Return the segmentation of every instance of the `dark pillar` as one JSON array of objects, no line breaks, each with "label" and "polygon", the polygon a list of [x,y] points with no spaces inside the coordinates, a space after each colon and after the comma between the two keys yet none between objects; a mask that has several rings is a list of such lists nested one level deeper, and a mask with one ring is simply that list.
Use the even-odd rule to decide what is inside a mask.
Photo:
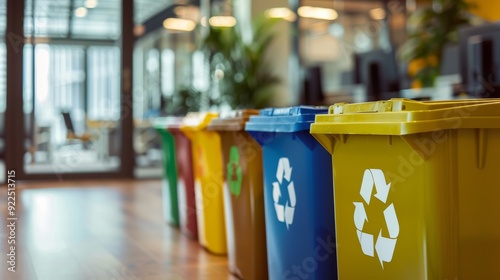
[{"label": "dark pillar", "polygon": [[7,64],[6,71],[7,82],[6,86],[7,94],[7,103],[5,118],[5,143],[6,167],[7,171],[11,170],[15,170],[16,174],[16,179],[21,179],[23,175],[24,135],[23,95],[23,58],[24,36],[24,1],[7,1],[7,18],[6,35],[5,39],[6,45]]},{"label": "dark pillar", "polygon": [[132,83],[133,55],[133,50],[135,38],[133,33],[134,25],[133,9],[134,9],[133,1],[127,0],[122,0],[122,25],[121,48],[121,65],[122,72],[121,91],[122,95],[121,104],[122,107],[121,114],[121,171],[123,176],[132,178],[135,164],[135,152],[133,146],[133,132],[134,128],[133,119],[133,98],[132,91],[133,87]]}]

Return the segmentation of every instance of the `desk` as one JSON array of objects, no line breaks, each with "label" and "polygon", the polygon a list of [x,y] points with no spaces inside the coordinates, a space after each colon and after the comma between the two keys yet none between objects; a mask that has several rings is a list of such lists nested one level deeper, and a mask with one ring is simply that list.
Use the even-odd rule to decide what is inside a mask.
[{"label": "desk", "polygon": [[[47,146],[47,162],[52,162],[53,151],[53,147],[51,139],[51,127],[50,125],[36,126],[35,131],[36,131],[33,146],[35,147],[35,151],[40,144],[44,144],[44,142]],[[35,156],[33,152],[32,156],[32,160],[34,163]]]},{"label": "desk", "polygon": [[109,145],[111,132],[118,127],[118,121],[108,120],[87,120],[86,124],[93,138],[96,139],[97,149],[97,155],[99,160],[105,160],[109,159],[109,153],[110,149]]}]

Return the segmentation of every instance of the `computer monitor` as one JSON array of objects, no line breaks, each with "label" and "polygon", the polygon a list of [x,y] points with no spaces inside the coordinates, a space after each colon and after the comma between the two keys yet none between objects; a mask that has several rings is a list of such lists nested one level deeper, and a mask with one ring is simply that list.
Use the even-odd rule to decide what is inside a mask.
[{"label": "computer monitor", "polygon": [[302,97],[301,104],[308,105],[323,105],[324,99],[324,94],[322,82],[322,71],[320,66],[315,66],[309,67],[306,70],[304,82],[304,88]]},{"label": "computer monitor", "polygon": [[481,98],[500,98],[500,22],[473,27],[467,27],[459,30],[459,34],[461,70],[462,81],[469,95]]},{"label": "computer monitor", "polygon": [[376,50],[364,53],[358,53],[354,55],[354,61],[355,65],[354,74],[354,79],[356,84],[362,84],[366,87],[367,95],[367,101],[372,101],[381,100],[399,97],[400,84],[399,83],[399,72],[394,53],[381,50]]},{"label": "computer monitor", "polygon": [[441,62],[440,69],[440,75],[442,76],[459,75],[460,73],[459,51],[459,48],[458,44],[447,44],[443,49]]}]

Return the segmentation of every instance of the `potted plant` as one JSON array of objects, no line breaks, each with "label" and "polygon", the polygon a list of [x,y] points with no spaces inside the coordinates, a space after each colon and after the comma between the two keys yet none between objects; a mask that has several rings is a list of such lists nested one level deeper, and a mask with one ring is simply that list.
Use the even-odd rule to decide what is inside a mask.
[{"label": "potted plant", "polygon": [[244,42],[238,25],[230,27],[219,27],[209,26],[208,35],[201,41],[201,48],[205,51],[209,61],[211,77],[212,89],[216,89],[220,95],[215,102],[220,104],[224,103],[228,104],[231,108],[262,108],[268,106],[273,92],[272,87],[279,82],[278,77],[272,73],[265,60],[265,55],[267,50],[275,35],[272,30],[274,25],[280,21],[279,19],[269,18],[262,16],[253,21],[252,36],[251,42]]},{"label": "potted plant", "polygon": [[175,94],[169,97],[163,97],[165,105],[165,113],[168,115],[184,115],[190,112],[196,112],[200,110],[200,100],[201,92],[198,91],[191,87],[180,87],[175,93]]},{"label": "potted plant", "polygon": [[400,55],[402,59],[408,63],[408,74],[413,79],[412,88],[433,87],[440,68],[442,51],[446,44],[458,42],[458,37],[457,30],[459,26],[469,24],[469,17],[468,12],[472,6],[464,0],[434,0],[434,5],[418,10],[410,16],[408,20],[411,27],[409,34],[409,38],[400,50]]}]

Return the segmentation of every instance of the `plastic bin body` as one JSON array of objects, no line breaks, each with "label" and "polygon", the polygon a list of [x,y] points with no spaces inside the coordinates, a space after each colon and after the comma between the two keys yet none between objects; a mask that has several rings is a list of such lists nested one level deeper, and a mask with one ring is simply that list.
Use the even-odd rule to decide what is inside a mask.
[{"label": "plastic bin body", "polygon": [[243,111],[234,111],[213,120],[208,129],[217,131],[221,137],[224,174],[224,192],[226,228],[228,243],[228,258],[230,272],[236,275],[241,279],[255,280],[268,278],[264,208],[264,195],[262,161],[262,151],[260,145],[243,129],[250,115],[255,115],[259,111],[249,110]]},{"label": "plastic bin body", "polygon": [[318,116],[310,131],[332,154],[335,185],[335,211],[337,242],[342,245],[337,248],[339,279],[500,279],[500,268],[495,260],[500,259],[500,224],[490,220],[500,214],[500,207],[496,200],[500,193],[493,177],[500,153],[500,105],[499,100],[450,102],[420,102],[398,99],[389,101],[358,104],[337,104],[331,107],[329,115]]},{"label": "plastic bin body", "polygon": [[198,228],[198,239],[201,245],[214,254],[227,254],[227,249],[223,196],[223,175],[220,137],[217,132],[211,131],[207,131],[206,128],[212,119],[217,118],[218,114],[214,113],[190,113],[184,119],[181,128],[182,132],[191,140],[194,172],[196,205]]},{"label": "plastic bin body", "polygon": [[314,118],[314,114],[326,112],[326,109],[320,109],[305,107],[294,107],[290,108],[262,110],[259,116],[252,116],[246,126],[246,130],[262,145],[264,177],[264,195],[267,245],[269,279],[336,279],[336,258],[334,229],[332,175],[330,154],[309,134],[309,127]]},{"label": "plastic bin body", "polygon": [[177,174],[177,188],[179,212],[179,219],[181,231],[186,235],[193,239],[198,239],[198,234],[195,197],[194,184],[194,179],[192,159],[192,154],[191,141],[181,132],[180,127],[183,118],[179,118],[167,126],[168,131],[170,132],[175,142]]},{"label": "plastic bin body", "polygon": [[162,182],[162,193],[163,215],[166,222],[177,227],[179,224],[179,215],[177,193],[178,193],[177,186],[177,169],[175,157],[175,141],[173,137],[166,129],[166,124],[169,119],[159,119],[154,122],[154,127],[161,137],[162,141],[164,172]]},{"label": "plastic bin body", "polygon": [[500,255],[500,223],[496,222],[500,216],[500,205],[498,201],[500,196],[500,190],[498,182],[493,178],[498,171],[500,151],[500,128],[479,130],[470,129],[459,130],[457,137],[457,160],[458,164],[456,173],[458,185],[459,225],[459,279],[500,279],[500,269],[499,265]]}]

